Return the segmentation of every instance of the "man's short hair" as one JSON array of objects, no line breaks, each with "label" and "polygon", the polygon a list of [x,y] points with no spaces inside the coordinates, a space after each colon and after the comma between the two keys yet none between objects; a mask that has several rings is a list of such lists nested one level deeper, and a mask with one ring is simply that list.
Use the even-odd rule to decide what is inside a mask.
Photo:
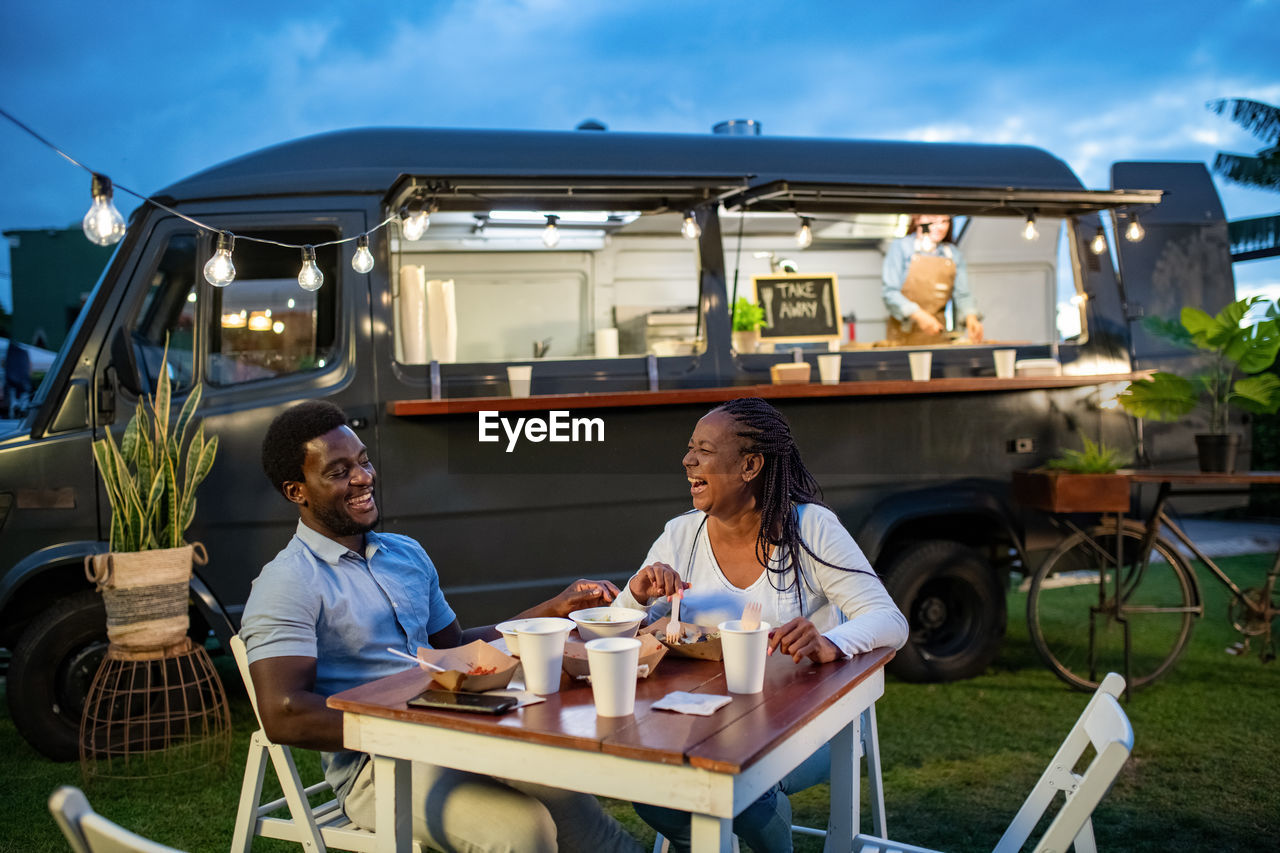
[{"label": "man's short hair", "polygon": [[285,410],[270,423],[263,440],[262,453],[263,470],[275,489],[283,494],[283,484],[288,481],[300,481],[304,479],[303,466],[308,442],[348,422],[347,414],[340,408],[327,400],[309,400]]}]

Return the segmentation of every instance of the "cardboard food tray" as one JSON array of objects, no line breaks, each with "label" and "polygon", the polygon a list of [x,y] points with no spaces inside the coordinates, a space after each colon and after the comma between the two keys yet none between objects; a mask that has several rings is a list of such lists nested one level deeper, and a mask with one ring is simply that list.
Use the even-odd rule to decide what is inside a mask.
[{"label": "cardboard food tray", "polygon": [[652,635],[666,648],[676,655],[705,660],[719,661],[723,659],[721,640],[716,627],[696,625],[682,621],[683,633],[681,642],[674,644],[668,644],[665,639],[665,629],[670,617],[664,617],[642,629],[641,635]]},{"label": "cardboard food tray", "polygon": [[[445,690],[453,691],[480,692],[503,688],[508,685],[519,663],[518,659],[505,654],[483,640],[477,640],[469,644],[455,648],[438,650],[421,647],[417,650],[417,658],[447,669],[444,674],[423,668],[433,676],[433,681]],[[494,668],[492,673],[477,675],[467,674],[475,668]]]},{"label": "cardboard food tray", "polygon": [[[575,678],[589,675],[588,655],[585,645],[574,631],[566,642],[562,667],[564,672]],[[651,634],[642,634],[637,637],[641,642],[638,665],[648,665],[649,669],[644,677],[651,675],[667,652],[667,647]]]}]

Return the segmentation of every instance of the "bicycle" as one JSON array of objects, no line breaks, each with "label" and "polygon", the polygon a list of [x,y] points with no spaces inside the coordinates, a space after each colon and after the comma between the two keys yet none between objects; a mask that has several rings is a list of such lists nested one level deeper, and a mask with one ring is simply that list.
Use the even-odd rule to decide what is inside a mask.
[{"label": "bicycle", "polygon": [[[1133,483],[1159,483],[1156,502],[1145,520],[1125,519],[1124,513],[1104,514],[1098,524],[1084,530],[1067,518],[1055,519],[1070,531],[1032,576],[1027,603],[1027,623],[1035,649],[1054,673],[1072,687],[1092,691],[1108,671],[1122,671],[1131,690],[1148,685],[1167,673],[1187,646],[1195,621],[1205,613],[1197,574],[1182,553],[1162,531],[1167,528],[1231,593],[1227,617],[1244,638],[1236,652],[1247,652],[1252,638],[1261,637],[1260,659],[1266,663],[1276,658],[1272,624],[1280,610],[1276,595],[1280,569],[1280,553],[1259,588],[1242,589],[1171,520],[1164,509],[1174,483],[1196,486],[1280,482],[1280,474],[1252,473],[1233,475],[1134,471],[1122,473]],[[1221,489],[1195,488],[1179,494],[1221,493]]]}]

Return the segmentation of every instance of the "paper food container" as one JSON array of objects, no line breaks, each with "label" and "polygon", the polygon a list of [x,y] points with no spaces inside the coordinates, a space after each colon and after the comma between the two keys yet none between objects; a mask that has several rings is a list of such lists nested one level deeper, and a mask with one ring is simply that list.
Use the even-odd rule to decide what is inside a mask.
[{"label": "paper food container", "polygon": [[417,658],[447,669],[442,673],[424,668],[433,676],[434,682],[444,689],[452,691],[480,692],[507,687],[519,663],[518,659],[506,655],[483,640],[477,640],[464,646],[448,649],[432,649],[421,647],[417,650]]},{"label": "paper food container", "polygon": [[810,380],[811,365],[806,362],[789,362],[785,363],[775,364],[770,367],[771,379],[773,384],[807,384]]},{"label": "paper food container", "polygon": [[721,661],[723,657],[720,635],[717,628],[713,626],[704,626],[681,622],[683,628],[681,642],[674,644],[667,644],[665,637],[665,629],[670,617],[664,617],[641,630],[641,636],[653,636],[667,649],[680,656],[706,660]]},{"label": "paper food container", "polygon": [[[589,675],[588,654],[584,643],[573,633],[566,642],[562,667],[565,673],[575,678]],[[641,641],[638,665],[648,665],[648,670],[642,677],[647,677],[653,673],[661,659],[665,656],[667,649],[656,637],[650,634],[641,634],[636,637]]]}]

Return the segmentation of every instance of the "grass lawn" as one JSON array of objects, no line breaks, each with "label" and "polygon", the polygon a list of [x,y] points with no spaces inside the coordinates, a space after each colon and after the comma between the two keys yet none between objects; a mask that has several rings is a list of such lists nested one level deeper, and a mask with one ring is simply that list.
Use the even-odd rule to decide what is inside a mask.
[{"label": "grass lawn", "polygon": [[[1207,616],[1197,624],[1187,652],[1165,679],[1135,696],[1126,708],[1135,728],[1135,754],[1094,816],[1099,848],[1108,851],[1220,850],[1251,851],[1269,847],[1280,834],[1280,771],[1276,742],[1280,711],[1280,664],[1261,665],[1255,654],[1235,658],[1223,652],[1238,637],[1227,623],[1225,591],[1202,571]],[[954,851],[989,851],[1085,704],[1086,694],[1070,691],[1037,660],[1024,626],[1025,597],[1014,591],[1009,598],[1009,634],[1000,657],[985,676],[955,684],[913,685],[889,680],[885,698],[877,705],[890,832],[901,840]],[[196,853],[228,850],[252,715],[229,655],[218,660],[231,699],[235,740],[227,769],[141,781],[96,780],[86,791],[95,809],[125,826],[160,841]],[[60,784],[81,785],[78,765],[47,762],[24,743],[0,705],[0,841],[0,853],[38,853],[68,849],[45,809],[48,794]],[[821,785],[793,798],[797,823],[825,825],[827,789]],[[1222,559],[1222,566],[1244,586],[1258,583],[1271,563],[1269,556]],[[654,838],[625,803],[606,804],[647,845]],[[312,754],[295,750],[305,778],[318,777],[318,759]],[[258,839],[254,851],[298,851],[299,846]],[[796,850],[821,850],[820,839],[797,838]]]}]

